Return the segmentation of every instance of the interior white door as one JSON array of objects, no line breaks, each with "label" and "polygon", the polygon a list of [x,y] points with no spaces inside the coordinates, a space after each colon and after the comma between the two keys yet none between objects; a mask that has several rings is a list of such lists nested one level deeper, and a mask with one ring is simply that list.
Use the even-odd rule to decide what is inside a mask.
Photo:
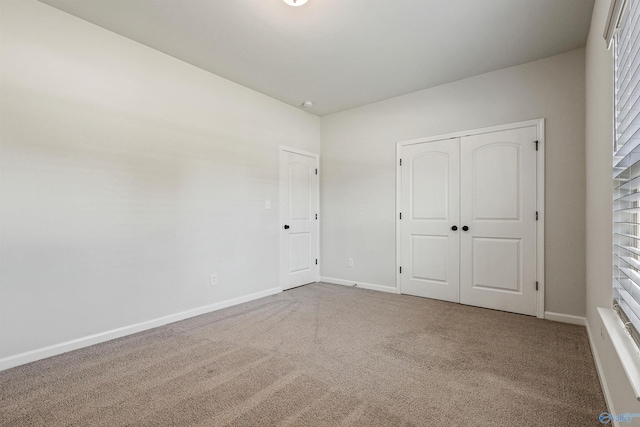
[{"label": "interior white door", "polygon": [[283,290],[317,281],[319,276],[318,263],[318,195],[319,185],[317,172],[318,156],[297,151],[289,151],[283,148],[280,152],[280,196],[281,240],[281,285]]},{"label": "interior white door", "polygon": [[454,230],[459,224],[459,140],[455,139],[403,146],[401,150],[402,167],[401,172],[401,289],[402,293],[457,302],[459,301],[459,230]]},{"label": "interior white door", "polygon": [[461,207],[460,302],[465,304],[531,315],[536,315],[536,214],[537,161],[536,148],[537,126],[526,127],[465,137],[461,139],[461,189],[460,193]]}]

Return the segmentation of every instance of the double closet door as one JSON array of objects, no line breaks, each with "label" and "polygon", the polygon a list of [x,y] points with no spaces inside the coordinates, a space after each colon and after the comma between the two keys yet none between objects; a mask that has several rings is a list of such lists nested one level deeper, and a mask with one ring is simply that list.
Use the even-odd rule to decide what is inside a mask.
[{"label": "double closet door", "polygon": [[537,126],[526,127],[443,140],[401,146],[400,236],[401,288],[402,293],[535,316],[537,308],[537,245],[537,207]]}]

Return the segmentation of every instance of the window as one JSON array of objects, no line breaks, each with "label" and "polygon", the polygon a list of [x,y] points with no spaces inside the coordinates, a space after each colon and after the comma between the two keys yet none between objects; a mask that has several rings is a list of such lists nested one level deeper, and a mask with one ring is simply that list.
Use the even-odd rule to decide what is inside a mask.
[{"label": "window", "polygon": [[613,178],[614,183],[613,200],[614,241],[613,272],[613,304],[635,342],[640,348],[640,266],[640,0],[617,1],[613,2],[610,14],[612,24],[608,26],[605,37],[611,37],[614,49],[615,80],[614,95],[614,145]]}]

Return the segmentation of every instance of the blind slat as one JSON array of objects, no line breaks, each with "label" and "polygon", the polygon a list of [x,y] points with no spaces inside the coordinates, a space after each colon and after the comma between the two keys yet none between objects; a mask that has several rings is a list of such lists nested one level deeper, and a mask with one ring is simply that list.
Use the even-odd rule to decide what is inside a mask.
[{"label": "blind slat", "polygon": [[635,192],[637,193],[633,193],[625,195],[624,195],[615,199],[614,198],[614,202],[632,202],[640,200],[640,192]]},{"label": "blind slat", "polygon": [[635,207],[637,208],[625,208],[615,209],[614,212],[616,214],[624,213],[625,214],[629,214],[640,213],[640,207]]},{"label": "blind slat", "polygon": [[622,182],[621,182],[613,189],[616,190],[627,190],[631,191],[632,189],[636,189],[640,187],[640,176],[639,176],[629,180]]},{"label": "blind slat", "polygon": [[[630,270],[628,267],[620,266],[620,269],[624,271],[629,270],[637,275],[638,279],[637,282],[640,283],[640,274],[637,273],[637,270],[640,270],[640,261],[639,261],[634,258],[627,256],[621,256],[617,254],[616,253],[616,257],[621,260],[628,264],[629,267],[633,267],[635,270]],[[632,280],[635,280],[630,277],[628,277]]]},{"label": "blind slat", "polygon": [[636,235],[624,233],[614,232],[614,236],[616,235],[620,236],[637,240],[640,240],[640,235]]},{"label": "blind slat", "polygon": [[640,255],[640,249],[635,247],[628,246],[615,244],[614,246],[616,247],[635,254]]}]

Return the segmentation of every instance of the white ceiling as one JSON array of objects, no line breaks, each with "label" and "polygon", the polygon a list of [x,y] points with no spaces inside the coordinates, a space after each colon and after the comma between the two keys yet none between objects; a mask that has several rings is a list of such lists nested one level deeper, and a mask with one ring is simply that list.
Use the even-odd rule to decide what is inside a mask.
[{"label": "white ceiling", "polygon": [[585,46],[594,0],[310,0],[305,6],[291,7],[278,0],[40,0],[45,3],[213,73],[297,107],[309,99],[316,105],[308,111],[321,116],[483,73],[535,60]]}]

